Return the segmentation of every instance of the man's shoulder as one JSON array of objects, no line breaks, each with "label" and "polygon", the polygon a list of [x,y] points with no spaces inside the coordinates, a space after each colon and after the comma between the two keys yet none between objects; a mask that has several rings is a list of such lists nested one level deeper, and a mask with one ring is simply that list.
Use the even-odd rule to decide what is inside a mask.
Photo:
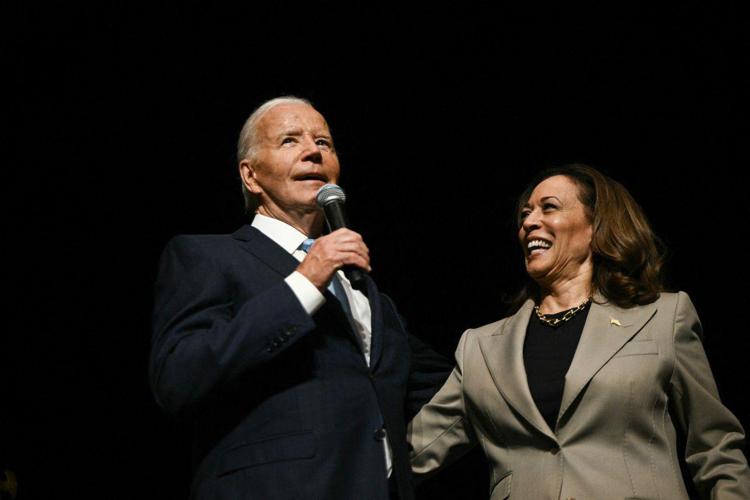
[{"label": "man's shoulder", "polygon": [[253,230],[250,226],[244,226],[233,233],[223,234],[179,234],[174,236],[166,243],[163,254],[168,255],[181,255],[198,257],[203,256],[216,256],[236,251],[241,243],[251,238]]},{"label": "man's shoulder", "polygon": [[233,240],[232,234],[177,234],[168,241],[167,246],[174,245],[178,246],[191,245],[195,246],[218,245],[225,244]]},{"label": "man's shoulder", "polygon": [[205,248],[218,247],[230,245],[236,245],[236,241],[247,241],[253,234],[254,230],[248,225],[244,225],[236,231],[232,233],[220,234],[178,234],[174,236],[167,242],[166,247],[194,247]]},{"label": "man's shoulder", "polygon": [[171,238],[165,245],[165,251],[170,251],[184,253],[195,253],[210,252],[213,250],[223,248],[231,244],[232,240],[231,235],[225,234],[179,234]]}]

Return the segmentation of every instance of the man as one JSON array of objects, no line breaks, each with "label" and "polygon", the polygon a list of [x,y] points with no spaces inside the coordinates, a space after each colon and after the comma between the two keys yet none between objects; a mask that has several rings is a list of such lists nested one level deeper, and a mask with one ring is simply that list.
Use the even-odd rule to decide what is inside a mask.
[{"label": "man", "polygon": [[369,277],[365,294],[353,289],[340,269],[347,265],[370,271],[368,250],[360,235],[345,228],[321,237],[325,218],[314,202],[320,186],[338,181],[340,166],[327,122],[308,102],[297,98],[278,98],[261,105],[250,117],[241,131],[238,149],[239,169],[248,209],[256,211],[252,222],[231,235],[177,236],[165,248],[157,281],[150,376],[156,399],[169,413],[193,421],[196,468],[191,494],[194,499],[413,499],[405,436],[405,422],[443,383],[452,367],[407,333],[391,301],[379,293]]}]

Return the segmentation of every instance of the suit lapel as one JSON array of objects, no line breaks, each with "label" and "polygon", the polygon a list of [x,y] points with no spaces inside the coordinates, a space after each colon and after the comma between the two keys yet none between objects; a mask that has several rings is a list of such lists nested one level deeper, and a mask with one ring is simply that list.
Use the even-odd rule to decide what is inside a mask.
[{"label": "suit lapel", "polygon": [[603,303],[606,299],[597,294],[592,303],[577,349],[565,378],[564,391],[557,422],[570,410],[572,404],[592,378],[623,346],[627,342],[642,329],[647,322],[652,318],[656,311],[655,303],[644,306],[627,309],[621,309],[609,303]]},{"label": "suit lapel", "polygon": [[236,240],[240,241],[242,248],[251,253],[260,261],[279,274],[284,278],[293,272],[300,263],[295,258],[275,242],[253,227],[249,225],[244,225],[232,235]]},{"label": "suit lapel", "polygon": [[377,289],[374,282],[371,278],[367,277],[367,295],[371,310],[371,343],[370,366],[372,371],[375,370],[382,354],[384,337],[383,306]]},{"label": "suit lapel", "polygon": [[554,434],[545,421],[534,402],[529,390],[523,358],[523,347],[527,327],[533,308],[533,302],[529,299],[519,311],[507,320],[501,329],[493,335],[479,339],[479,345],[485,362],[495,385],[503,397],[518,413],[543,434],[554,440]]},{"label": "suit lapel", "polygon": [[[235,239],[239,241],[243,249],[254,255],[257,259],[279,274],[283,278],[292,273],[299,264],[298,260],[260,231],[249,225],[244,225],[232,235]],[[328,314],[333,316],[338,323],[344,324],[351,338],[359,350],[360,344],[349,318],[337,298],[327,290],[323,292],[326,302],[317,314]],[[372,299],[370,301],[372,310],[372,340],[371,365],[375,356],[375,338],[376,318],[383,320],[378,313],[377,317]],[[368,287],[372,287],[374,291],[370,296],[377,296],[373,281],[368,278]],[[382,325],[378,324],[378,331],[382,330]]]}]

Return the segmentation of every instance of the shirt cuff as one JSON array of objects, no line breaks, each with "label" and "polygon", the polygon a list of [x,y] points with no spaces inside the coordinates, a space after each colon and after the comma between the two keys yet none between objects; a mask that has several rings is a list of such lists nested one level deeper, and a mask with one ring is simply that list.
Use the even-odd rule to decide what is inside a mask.
[{"label": "shirt cuff", "polygon": [[297,298],[309,316],[313,314],[325,303],[325,297],[306,277],[297,271],[295,271],[285,278],[285,281]]}]

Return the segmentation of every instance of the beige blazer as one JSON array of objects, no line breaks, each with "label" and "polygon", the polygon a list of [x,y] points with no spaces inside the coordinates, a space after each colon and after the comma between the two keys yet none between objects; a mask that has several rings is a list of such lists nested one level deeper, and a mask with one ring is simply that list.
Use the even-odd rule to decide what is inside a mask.
[{"label": "beige blazer", "polygon": [[529,393],[522,353],[526,329],[534,306],[530,300],[512,317],[463,333],[456,352],[457,366],[442,388],[411,422],[407,435],[412,448],[412,467],[417,476],[433,473],[479,442],[491,466],[490,491],[491,500],[511,498],[529,500],[560,499],[595,500],[608,499],[688,499],[681,475],[676,443],[678,431],[686,437],[685,460],[701,498],[750,500],[750,471],[743,453],[744,431],[735,416],[722,404],[700,340],[701,324],[687,294],[664,293],[654,304],[624,310],[610,304],[592,303],[580,341],[566,377],[561,406],[555,428],[550,430]]}]

